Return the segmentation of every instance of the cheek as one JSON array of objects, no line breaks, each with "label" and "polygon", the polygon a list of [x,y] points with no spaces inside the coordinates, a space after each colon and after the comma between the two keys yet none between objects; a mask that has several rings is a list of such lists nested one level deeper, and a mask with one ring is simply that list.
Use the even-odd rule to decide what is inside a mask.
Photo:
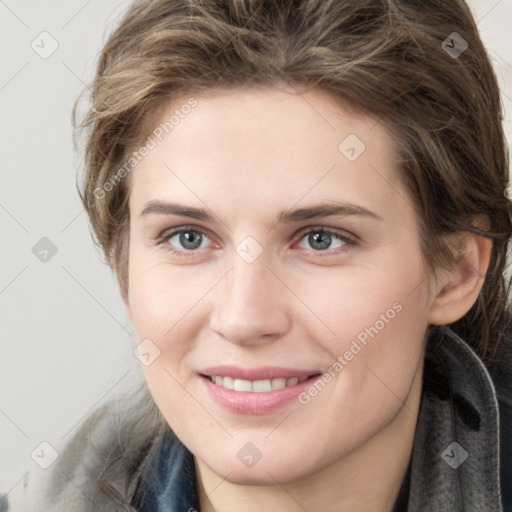
[{"label": "cheek", "polygon": [[424,293],[416,286],[421,280],[419,269],[413,273],[387,271],[383,273],[371,272],[372,280],[361,277],[370,269],[361,269],[361,273],[354,271],[350,277],[334,281],[331,286],[324,286],[321,294],[316,287],[304,288],[304,296],[308,295],[308,304],[313,311],[322,311],[322,321],[336,333],[320,336],[320,327],[308,332],[329,354],[331,363],[324,373],[326,384],[310,388],[300,397],[305,411],[321,413],[323,429],[332,442],[333,450],[338,456],[352,443],[356,444],[372,436],[392,420],[405,403],[422,360],[424,334],[427,327]]},{"label": "cheek", "polygon": [[[338,269],[332,272],[320,274],[316,277],[302,280],[297,293],[310,310],[317,314],[316,324],[320,330],[321,323],[330,330],[330,335],[324,336],[325,344],[338,352],[349,348],[351,340],[358,339],[362,344],[378,337],[383,339],[393,332],[397,347],[405,339],[397,333],[405,333],[411,329],[416,333],[427,327],[428,303],[424,287],[418,286],[425,277],[420,259],[416,258],[405,267],[392,262],[387,266],[383,261],[381,266],[354,266]],[[419,322],[420,329],[415,328]]]},{"label": "cheek", "polygon": [[[317,312],[321,322],[311,316],[309,337],[317,340],[330,355],[332,373],[340,378],[334,378],[337,395],[343,404],[351,403],[354,407],[362,407],[360,414],[364,413],[365,404],[379,406],[379,400],[393,401],[395,396],[406,398],[412,380],[421,360],[424,334],[428,324],[428,300],[424,287],[418,285],[426,276],[419,256],[410,260],[407,266],[383,263],[380,268],[358,267],[340,270],[337,277],[303,283],[301,289],[302,297],[312,311]],[[359,396],[358,401],[350,400],[349,396]],[[359,417],[359,413],[353,410],[354,417]]]},{"label": "cheek", "polygon": [[130,266],[129,289],[129,299],[132,322],[138,338],[154,336],[160,339],[169,338],[173,330],[184,323],[196,313],[195,309],[210,288],[215,284],[215,280],[204,273],[190,267],[173,267],[164,261],[162,256],[150,258],[134,258]]},{"label": "cheek", "polygon": [[158,354],[151,364],[142,365],[148,387],[155,402],[170,426],[178,436],[185,436],[184,428],[192,422],[199,429],[213,428],[205,423],[206,419],[186,389],[191,377],[186,358],[194,349],[198,331],[203,323],[196,321],[201,314],[201,299],[212,285],[206,275],[199,279],[198,274],[182,268],[176,269],[156,258],[151,259],[133,258],[130,270],[130,280],[129,297],[132,322],[137,341],[141,343],[150,343],[150,352]]}]

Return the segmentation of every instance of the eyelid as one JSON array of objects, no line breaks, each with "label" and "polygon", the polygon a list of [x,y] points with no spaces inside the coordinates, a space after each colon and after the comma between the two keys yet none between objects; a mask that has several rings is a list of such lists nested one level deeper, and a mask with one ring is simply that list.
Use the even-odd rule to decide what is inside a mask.
[{"label": "eyelid", "polygon": [[361,240],[357,236],[352,233],[336,228],[332,228],[320,225],[315,226],[309,226],[300,230],[296,236],[297,240],[301,240],[307,234],[311,232],[320,232],[334,235],[339,237],[344,240],[348,244],[356,244]]},{"label": "eyelid", "polygon": [[176,234],[185,231],[190,231],[197,232],[211,239],[212,237],[207,230],[201,227],[192,225],[185,225],[172,228],[167,228],[163,230],[155,237],[155,241],[161,242],[165,241]]}]

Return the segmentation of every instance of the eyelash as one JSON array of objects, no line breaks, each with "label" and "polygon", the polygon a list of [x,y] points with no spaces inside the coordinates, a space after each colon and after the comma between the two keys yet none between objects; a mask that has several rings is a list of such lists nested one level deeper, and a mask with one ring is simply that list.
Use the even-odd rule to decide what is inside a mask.
[{"label": "eyelash", "polygon": [[[163,246],[165,250],[170,252],[175,255],[179,256],[190,257],[199,252],[199,249],[184,250],[174,249],[168,242],[171,237],[181,233],[192,232],[209,238],[208,234],[204,231],[195,227],[185,227],[187,226],[164,232],[157,237],[157,245]],[[341,241],[344,245],[337,250],[336,254],[347,251],[351,246],[355,246],[359,243],[355,239],[341,234],[333,230],[330,230],[323,227],[308,227],[301,231],[297,236],[297,241],[300,242],[308,235],[312,233],[328,235]],[[325,251],[309,249],[309,251],[320,257],[332,256],[333,254],[327,248]]]}]

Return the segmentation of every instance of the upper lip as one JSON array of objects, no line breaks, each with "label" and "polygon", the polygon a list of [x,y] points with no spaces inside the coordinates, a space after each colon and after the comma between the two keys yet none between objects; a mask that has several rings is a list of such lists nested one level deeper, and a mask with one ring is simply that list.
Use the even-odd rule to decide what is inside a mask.
[{"label": "upper lip", "polygon": [[322,373],[317,370],[306,370],[290,368],[275,367],[244,368],[225,365],[220,365],[206,368],[198,373],[212,377],[217,376],[230,377],[234,379],[240,379],[252,381],[272,379],[279,378],[308,377]]}]

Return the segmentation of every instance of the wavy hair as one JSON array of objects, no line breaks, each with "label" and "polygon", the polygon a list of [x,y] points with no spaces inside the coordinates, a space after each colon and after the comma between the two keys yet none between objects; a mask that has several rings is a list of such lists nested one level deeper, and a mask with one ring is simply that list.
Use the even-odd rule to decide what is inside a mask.
[{"label": "wavy hair", "polygon": [[[500,342],[510,322],[508,299],[509,282],[505,277],[508,244],[512,231],[511,202],[506,192],[509,178],[508,155],[502,124],[503,118],[498,83],[471,13],[464,0],[173,0],[144,0],[133,3],[103,47],[90,92],[90,108],[79,123],[75,111],[75,125],[86,134],[84,177],[79,189],[96,241],[117,277],[124,298],[128,289],[129,179],[119,179],[119,172],[133,151],[147,139],[150,121],[162,105],[178,95],[221,87],[275,86],[284,82],[296,89],[321,89],[359,112],[377,118],[393,137],[399,154],[400,175],[412,199],[420,224],[423,255],[430,271],[452,265],[454,261],[446,236],[468,231],[493,240],[491,260],[480,295],[468,314],[450,326],[488,363],[500,357]],[[490,219],[490,228],[484,232],[474,222],[482,213]],[[467,49],[458,55],[449,51],[465,40]]]}]

